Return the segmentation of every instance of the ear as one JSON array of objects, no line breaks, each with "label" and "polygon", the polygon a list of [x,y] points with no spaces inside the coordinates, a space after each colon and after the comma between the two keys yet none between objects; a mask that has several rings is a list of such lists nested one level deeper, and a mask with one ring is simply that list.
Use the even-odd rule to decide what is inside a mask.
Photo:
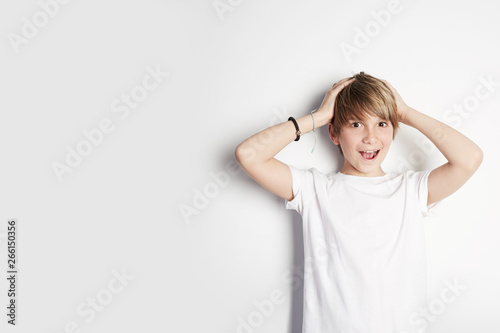
[{"label": "ear", "polygon": [[337,137],[334,133],[332,124],[330,122],[328,128],[329,132],[329,136],[332,141],[335,145],[339,145],[340,143]]}]

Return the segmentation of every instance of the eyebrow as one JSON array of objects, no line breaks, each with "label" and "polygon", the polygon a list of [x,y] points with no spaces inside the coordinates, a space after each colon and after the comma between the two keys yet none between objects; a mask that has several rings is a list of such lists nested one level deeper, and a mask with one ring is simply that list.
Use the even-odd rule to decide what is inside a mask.
[{"label": "eyebrow", "polygon": [[[348,122],[353,121],[364,121],[362,120],[364,119],[351,117],[347,119]],[[372,118],[375,118],[382,121],[389,121],[389,119],[385,119],[380,117],[381,116],[376,116]]]}]

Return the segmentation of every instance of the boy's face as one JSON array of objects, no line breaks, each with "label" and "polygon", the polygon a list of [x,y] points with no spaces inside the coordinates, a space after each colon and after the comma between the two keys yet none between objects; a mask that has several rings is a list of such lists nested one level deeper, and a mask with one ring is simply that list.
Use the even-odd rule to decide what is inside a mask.
[{"label": "boy's face", "polygon": [[344,157],[344,164],[341,173],[349,175],[375,177],[384,175],[381,165],[387,154],[393,138],[393,126],[389,121],[376,116],[369,115],[366,120],[356,119],[350,120],[348,124],[343,126],[339,137],[334,134],[331,124],[329,125],[330,139],[337,145],[341,146]]}]

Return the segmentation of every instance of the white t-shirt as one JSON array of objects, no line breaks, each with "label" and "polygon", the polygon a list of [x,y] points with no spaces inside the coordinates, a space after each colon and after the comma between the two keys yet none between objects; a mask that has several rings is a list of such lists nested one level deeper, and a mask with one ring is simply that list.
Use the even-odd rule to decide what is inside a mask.
[{"label": "white t-shirt", "polygon": [[422,219],[426,216],[435,215],[435,208],[440,202],[427,206],[427,178],[431,170],[417,171],[410,170],[401,174],[389,172],[379,177],[362,177],[333,172],[326,175],[313,168],[304,171],[289,165],[292,174],[294,199],[285,201],[287,209],[293,209],[302,215],[304,250],[304,282],[303,333],[402,333],[419,332],[418,311],[427,306],[426,283],[427,272],[424,231]]}]

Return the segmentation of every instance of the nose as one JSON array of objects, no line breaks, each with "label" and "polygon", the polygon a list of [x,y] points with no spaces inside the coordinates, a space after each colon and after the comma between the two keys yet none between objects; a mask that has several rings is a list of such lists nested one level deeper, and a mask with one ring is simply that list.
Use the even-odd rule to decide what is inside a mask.
[{"label": "nose", "polygon": [[365,131],[363,139],[363,143],[368,144],[372,144],[376,142],[377,140],[376,134],[374,129],[370,128],[367,128]]}]

